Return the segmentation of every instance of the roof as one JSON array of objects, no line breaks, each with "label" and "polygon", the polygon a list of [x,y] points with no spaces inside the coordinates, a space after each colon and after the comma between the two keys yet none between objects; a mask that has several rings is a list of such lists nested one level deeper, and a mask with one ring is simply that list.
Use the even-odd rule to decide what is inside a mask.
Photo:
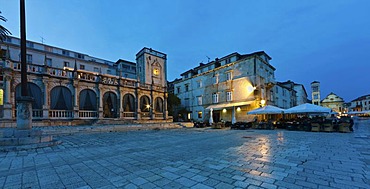
[{"label": "roof", "polygon": [[351,101],[351,102],[364,100],[368,98],[369,97],[370,99],[370,94],[366,95],[364,95],[357,98]]},{"label": "roof", "polygon": [[[338,96],[337,94],[336,96],[336,94],[332,92],[330,93],[321,101],[322,103],[331,102],[344,102],[343,98]],[[333,96],[335,97],[331,100],[332,99],[328,97],[332,95]]]},{"label": "roof", "polygon": [[123,62],[136,65],[136,63],[134,62],[129,61],[121,59],[118,60],[113,64],[116,65],[120,63]]},{"label": "roof", "polygon": [[[270,61],[272,59],[268,54],[263,51],[258,51],[248,54],[242,54],[242,55],[236,52],[234,52],[223,57],[219,59],[217,58],[214,60],[210,62],[205,64],[203,63],[199,63],[199,66],[197,66],[182,73],[181,76],[190,72],[194,72],[194,71],[204,67],[206,67],[216,63],[216,62],[220,62],[228,58],[233,56],[237,56],[239,58],[236,60],[240,60],[245,59],[252,56],[257,55],[266,55]],[[275,69],[271,64],[270,66],[275,70]]]}]

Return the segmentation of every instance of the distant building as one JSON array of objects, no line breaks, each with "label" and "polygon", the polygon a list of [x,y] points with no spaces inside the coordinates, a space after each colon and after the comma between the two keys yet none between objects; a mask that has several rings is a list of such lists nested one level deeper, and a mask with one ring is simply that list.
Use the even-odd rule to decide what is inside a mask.
[{"label": "distant building", "polygon": [[167,85],[167,89],[168,93],[170,93],[174,94],[175,87],[175,83],[179,82],[180,81],[182,80],[178,78],[177,78],[174,80],[169,82],[168,80]]},{"label": "distant building", "polygon": [[320,93],[320,82],[316,81],[315,81],[311,83],[312,99],[312,104],[319,105],[320,105],[321,100]]},{"label": "distant building", "polygon": [[275,86],[275,98],[274,105],[281,108],[286,109],[297,105],[296,100],[296,92],[292,86],[288,85],[286,85],[282,82],[277,82],[277,83]]},{"label": "distant building", "polygon": [[[298,84],[290,80],[289,80],[285,82],[277,82],[275,93],[276,93],[275,97],[276,99],[275,105],[282,108],[288,108],[296,106],[302,104],[307,103],[307,93],[304,86],[302,84]],[[281,88],[280,90],[277,88]],[[280,93],[278,92],[281,91]]]},{"label": "distant building", "polygon": [[[167,72],[166,67],[166,54],[148,48],[144,48],[136,54],[136,63],[120,59],[114,62],[90,56],[82,53],[31,41],[27,41],[28,92],[35,100],[32,106],[32,118],[40,123],[49,123],[53,121],[73,121],[80,123],[86,120],[124,120],[167,119],[167,109],[166,98],[167,94],[166,87]],[[16,97],[20,95],[20,38],[8,37],[5,42],[0,44],[0,76],[0,115],[3,120],[13,121],[16,117]]]},{"label": "distant building", "polygon": [[114,62],[114,67],[118,68],[117,69],[117,75],[124,78],[135,79],[135,80],[137,79],[136,68],[136,63],[120,59],[115,63]]},{"label": "distant building", "polygon": [[366,111],[370,110],[370,93],[369,95],[365,95],[357,98],[351,101],[350,103],[351,103],[349,107],[349,111]]},{"label": "distant building", "polygon": [[335,94],[331,92],[331,93],[326,96],[321,102],[321,106],[329,108],[336,112],[341,113],[344,111],[345,111],[344,106],[344,102],[343,98],[342,98]]},{"label": "distant building", "polygon": [[249,54],[245,54],[233,53],[221,58],[205,64],[202,63],[198,66],[181,74],[182,78],[174,82],[174,92],[181,100],[181,104],[187,111],[186,119],[201,121],[209,121],[212,111],[212,119],[216,122],[221,120],[228,121],[249,121],[253,119],[254,115],[247,115],[247,112],[251,110],[266,104],[274,104],[274,93],[275,77],[274,73],[275,69],[270,63],[271,58],[265,52],[262,51]]}]

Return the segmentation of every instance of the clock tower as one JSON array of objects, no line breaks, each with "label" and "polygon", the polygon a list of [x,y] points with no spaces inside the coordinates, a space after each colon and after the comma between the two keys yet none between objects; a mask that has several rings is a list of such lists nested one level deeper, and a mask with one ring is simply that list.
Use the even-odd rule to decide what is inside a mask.
[{"label": "clock tower", "polygon": [[166,87],[167,74],[167,70],[166,59],[167,59],[166,54],[160,52],[152,49],[144,47],[143,49],[136,54],[137,70],[136,74],[137,72],[138,79],[142,83],[149,84],[153,84],[159,86]]}]

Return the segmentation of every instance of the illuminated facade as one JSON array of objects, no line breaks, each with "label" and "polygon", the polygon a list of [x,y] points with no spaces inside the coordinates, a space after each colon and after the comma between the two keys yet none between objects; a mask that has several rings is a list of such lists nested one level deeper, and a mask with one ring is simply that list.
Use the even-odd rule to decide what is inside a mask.
[{"label": "illuminated facade", "polygon": [[[148,48],[144,48],[136,54],[136,63],[119,59],[116,63],[80,53],[31,41],[27,41],[28,92],[35,100],[33,104],[33,120],[38,121],[50,122],[50,120],[66,120],[70,121],[107,119],[114,120],[167,120],[166,87],[166,54]],[[2,120],[14,121],[16,117],[16,97],[20,95],[20,38],[11,37],[1,44],[0,59],[1,70],[0,93],[0,113]]]},{"label": "illuminated facade", "polygon": [[349,107],[348,106],[348,111],[369,111],[370,109],[370,94],[369,94],[357,98],[351,101]]},{"label": "illuminated facade", "polygon": [[274,91],[273,87],[276,83],[274,73],[275,69],[270,63],[271,59],[264,51],[247,54],[233,53],[221,58],[205,64],[201,64],[196,67],[181,74],[181,80],[174,80],[173,87],[174,94],[178,96],[181,100],[181,106],[187,110],[186,118],[190,120],[201,121],[209,121],[212,113],[212,119],[215,123],[221,120],[228,121],[250,121],[255,117],[246,113],[251,110],[266,104],[274,104]]},{"label": "illuminated facade", "polygon": [[343,98],[342,98],[335,94],[331,92],[331,93],[326,96],[321,102],[321,104],[324,108],[325,107],[329,108],[338,113],[343,113],[341,112],[345,111],[344,106],[344,102]]}]

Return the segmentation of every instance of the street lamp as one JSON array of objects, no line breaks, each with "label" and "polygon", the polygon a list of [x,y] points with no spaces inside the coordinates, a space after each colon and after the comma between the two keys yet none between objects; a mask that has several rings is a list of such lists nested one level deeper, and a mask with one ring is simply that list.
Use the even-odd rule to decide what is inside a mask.
[{"label": "street lamp", "polygon": [[263,98],[261,101],[261,106],[263,107],[265,104],[266,102]]}]

